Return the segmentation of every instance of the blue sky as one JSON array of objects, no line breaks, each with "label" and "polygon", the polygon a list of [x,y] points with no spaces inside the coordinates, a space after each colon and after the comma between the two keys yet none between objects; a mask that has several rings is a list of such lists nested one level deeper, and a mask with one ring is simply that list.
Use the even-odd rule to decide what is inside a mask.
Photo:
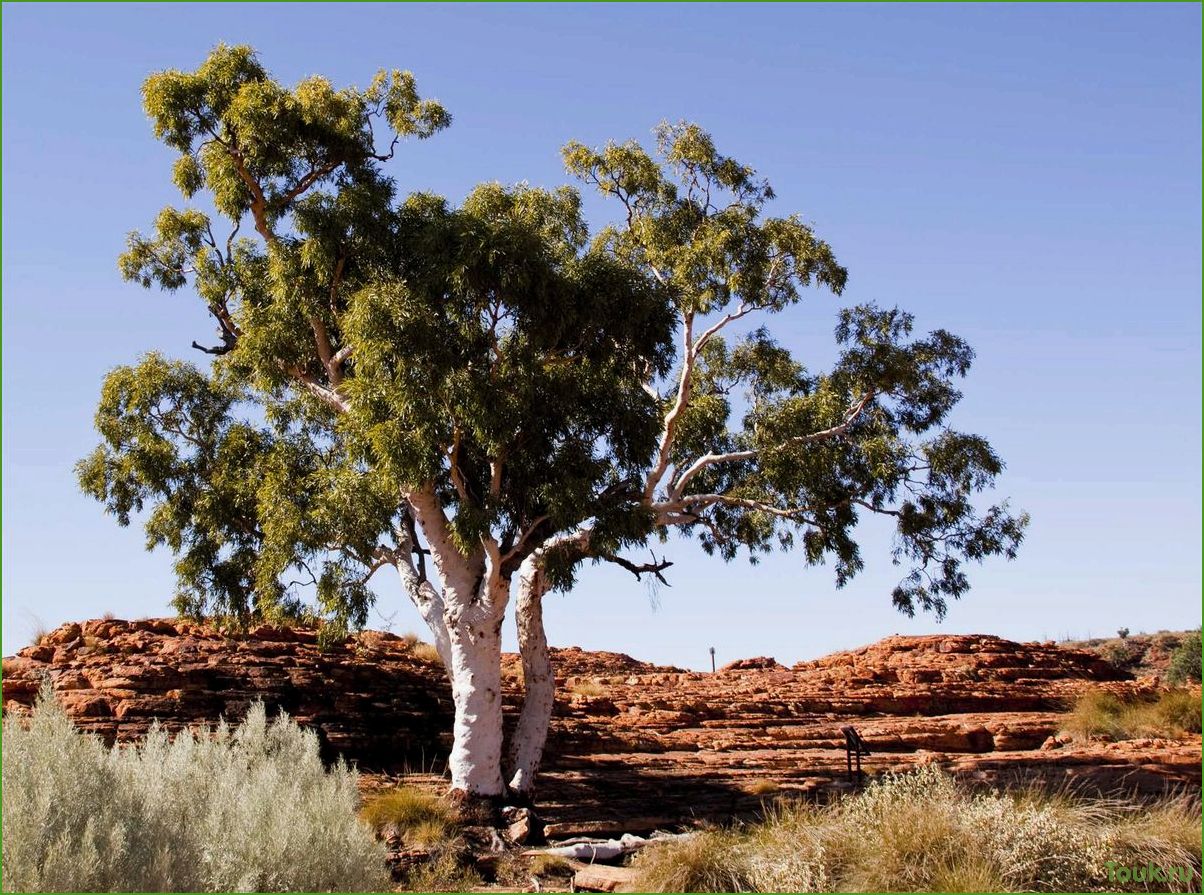
[{"label": "blue sky", "polygon": [[[616,568],[588,568],[572,595],[549,597],[547,624],[552,644],[621,650],[645,658],[702,668],[713,645],[721,661],[765,653],[787,663],[897,632],[987,632],[1025,640],[1197,626],[1201,617],[1201,11],[1199,5],[615,5],[38,5],[3,7],[3,653],[23,647],[34,626],[113,612],[122,618],[166,613],[172,589],[169,554],[144,552],[141,531],[121,528],[76,491],[71,465],[95,444],[91,418],[103,372],[152,348],[202,361],[187,345],[212,331],[194,297],[146,292],[121,282],[114,265],[125,235],[180,198],[168,181],[172,154],[153,140],[139,104],[139,84],[154,69],[195,67],[216,42],[250,43],[286,83],[314,73],[363,86],[380,66],[412,69],[423,92],[442,100],[457,119],[449,132],[400,152],[391,169],[403,190],[435,190],[456,200],[481,180],[565,183],[557,151],[564,141],[645,138],[659,119],[694,119],[713,133],[721,150],[758,167],[779,192],[775,213],[801,212],[832,245],[852,275],[842,303],[897,304],[915,313],[920,328],[943,326],[967,338],[979,352],[953,425],[987,435],[1010,464],[998,490],[1034,518],[1019,559],[972,569],[972,589],[939,627],[932,618],[905,619],[890,607],[889,536],[880,528],[866,532],[867,571],[842,591],[834,590],[830,568],[806,570],[795,556],[726,566],[687,543],[671,544],[671,586],[656,595]],[[775,332],[814,368],[830,360],[837,299],[820,292],[773,322]],[[376,627],[421,630],[393,580],[382,580]]]}]

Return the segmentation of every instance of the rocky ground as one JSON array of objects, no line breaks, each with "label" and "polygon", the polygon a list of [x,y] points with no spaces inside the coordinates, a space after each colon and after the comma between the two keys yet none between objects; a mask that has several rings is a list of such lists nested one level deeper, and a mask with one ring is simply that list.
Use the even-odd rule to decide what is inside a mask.
[{"label": "rocky ground", "polygon": [[[1201,739],[1077,743],[1057,737],[1065,707],[1086,688],[1101,687],[1121,692],[1150,692],[1159,685],[1155,678],[1133,679],[1096,655],[1047,643],[1019,644],[983,634],[887,638],[869,646],[786,668],[767,658],[740,661],[711,674],[651,665],[621,654],[554,650],[560,695],[539,803],[551,837],[645,831],[738,815],[779,794],[827,794],[848,788],[841,728],[853,724],[872,750],[864,765],[870,773],[935,761],[969,779],[1001,784],[1033,779],[1090,791],[1153,794],[1184,787],[1200,791]],[[5,712],[31,704],[44,677],[78,725],[113,741],[141,736],[155,718],[170,729],[239,716],[257,698],[317,730],[328,755],[340,754],[359,763],[370,791],[402,778],[438,786],[452,712],[441,669],[395,635],[366,632],[323,654],[312,631],[261,627],[236,635],[173,620],[106,620],[64,625],[2,664]],[[508,713],[513,717],[520,675],[517,657],[506,657]]]}]

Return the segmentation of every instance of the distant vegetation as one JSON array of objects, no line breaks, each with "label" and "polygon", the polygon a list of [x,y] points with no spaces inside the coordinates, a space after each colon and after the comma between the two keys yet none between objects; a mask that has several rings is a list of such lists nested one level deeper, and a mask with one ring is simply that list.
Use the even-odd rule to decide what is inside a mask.
[{"label": "distant vegetation", "polygon": [[1132,634],[1128,628],[1120,628],[1116,638],[1098,638],[1062,641],[1062,646],[1081,649],[1097,654],[1118,668],[1139,676],[1158,675],[1173,683],[1199,682],[1201,678],[1201,637],[1199,629],[1187,631],[1161,631],[1151,634]]},{"label": "distant vegetation", "polygon": [[[1181,798],[1142,808],[1118,803],[1081,802],[1062,795],[972,793],[932,766],[907,775],[884,775],[862,791],[826,807],[800,803],[780,806],[762,823],[740,829],[707,831],[689,839],[648,848],[632,862],[638,873],[637,892],[904,892],[1199,891],[1201,854],[1199,801]],[[1191,880],[1125,885],[1108,879],[1106,862],[1128,866],[1187,867]]]},{"label": "distant vegetation", "polygon": [[319,757],[317,736],[284,717],[268,722],[262,704],[253,707],[245,721],[235,729],[220,727],[213,736],[185,733],[170,739],[157,729],[137,746],[109,749],[97,737],[78,732],[47,689],[30,717],[9,714],[3,721],[3,888],[4,892],[107,891],[378,891],[389,888],[384,847],[356,816],[358,797],[355,772],[340,764],[327,771]]}]

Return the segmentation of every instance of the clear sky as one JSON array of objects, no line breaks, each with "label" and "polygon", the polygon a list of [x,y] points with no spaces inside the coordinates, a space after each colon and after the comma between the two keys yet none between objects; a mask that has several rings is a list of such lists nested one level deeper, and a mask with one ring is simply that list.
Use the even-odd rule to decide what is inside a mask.
[{"label": "clear sky", "polygon": [[[659,119],[694,119],[713,133],[721,150],[758,167],[780,194],[774,213],[802,212],[852,272],[844,303],[897,304],[915,313],[920,328],[943,326],[966,337],[979,352],[953,425],[987,435],[1010,464],[999,490],[1034,518],[1019,560],[971,569],[973,587],[939,627],[931,617],[909,621],[892,610],[888,593],[898,577],[882,530],[867,532],[867,571],[842,591],[834,590],[830,569],[806,570],[796,557],[726,566],[687,543],[671,544],[671,585],[656,598],[622,569],[589,568],[573,594],[548,598],[550,640],[702,668],[713,645],[720,661],[766,653],[788,663],[898,632],[984,632],[1028,640],[1195,626],[1201,621],[1201,8],[1185,5],[521,5],[36,5],[3,7],[3,652],[23,647],[34,627],[113,612],[123,618],[167,613],[173,586],[168,553],[145,553],[140,529],[121,529],[76,489],[71,465],[96,443],[90,420],[104,371],[152,348],[203,362],[187,345],[212,331],[195,297],[147,292],[121,282],[114,264],[128,230],[148,227],[161,206],[181,201],[168,179],[172,153],[154,141],[139,105],[139,83],[154,69],[195,67],[215,42],[252,43],[274,74],[289,83],[314,73],[363,86],[380,66],[412,69],[424,94],[440,98],[456,117],[449,132],[400,152],[391,169],[402,190],[436,190],[456,200],[481,180],[565,183],[557,149],[566,141],[644,138]],[[776,333],[814,367],[829,361],[838,300],[817,291],[803,307],[775,319]],[[394,580],[382,580],[375,627],[421,630]]]}]

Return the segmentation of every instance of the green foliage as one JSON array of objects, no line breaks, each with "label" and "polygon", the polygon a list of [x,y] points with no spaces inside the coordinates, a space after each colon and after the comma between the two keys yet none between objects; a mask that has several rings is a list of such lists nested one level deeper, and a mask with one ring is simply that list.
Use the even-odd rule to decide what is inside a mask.
[{"label": "green foliage", "polygon": [[30,718],[6,712],[3,727],[3,887],[5,892],[88,891],[379,891],[388,884],[384,849],[354,815],[358,799],[354,772],[339,764],[328,772],[319,757],[317,737],[284,717],[268,722],[262,705],[256,705],[238,728],[182,733],[171,740],[157,727],[137,746],[106,748],[96,737],[76,731],[47,686]]},{"label": "green foliage", "polygon": [[592,150],[574,141],[562,150],[567,170],[622,203],[628,215],[628,227],[604,229],[595,240],[618,255],[656,270],[659,278],[674,284],[678,306],[684,311],[706,313],[723,310],[735,299],[760,308],[780,309],[799,300],[801,288],[817,283],[842,291],[848,273],[837,264],[831,250],[798,217],[758,219],[765,204],[775,196],[766,181],[758,180],[753,169],[718,153],[710,136],[695,124],[662,124],[656,131],[659,159],[654,159],[635,141]]},{"label": "green foliage", "polygon": [[1184,638],[1172,652],[1169,670],[1169,677],[1172,683],[1201,682],[1201,640],[1200,631]]},{"label": "green foliage", "polygon": [[[109,374],[96,420],[103,444],[77,467],[81,485],[124,525],[145,509],[148,547],[165,546],[177,555],[178,607],[185,613],[290,618],[312,603],[328,619],[322,635],[332,639],[363,623],[372,596],[366,581],[381,564],[396,561],[412,524],[403,494],[429,488],[445,508],[458,543],[469,553],[488,532],[510,549],[522,532],[545,535],[599,515],[617,531],[649,531],[642,513],[617,499],[655,447],[660,406],[642,387],[643,377],[668,372],[674,314],[660,286],[632,267],[588,245],[577,192],[483,184],[458,208],[423,193],[397,203],[393,183],[380,170],[403,136],[429,137],[451,120],[438,104],[420,98],[409,73],[380,74],[367,90],[339,89],[316,77],[289,89],[272,80],[248,48],[219,46],[196,71],[156,73],[144,84],[144,103],[157,137],[182,153],[173,176],[187,199],[203,190],[230,225],[226,240],[214,237],[215,222],[198,210],[165,209],[150,235],[133,234],[119,265],[124,277],[147,288],[194,289],[217,322],[220,345],[196,347],[216,357],[209,371],[154,355]],[[382,125],[395,133],[387,150],[376,145]],[[258,238],[240,235],[248,219]]]},{"label": "green foliage", "polygon": [[219,343],[198,348],[215,358],[207,370],[154,355],[109,374],[96,418],[103,444],[79,465],[80,484],[124,525],[144,511],[149,545],[175,553],[181,612],[294,617],[315,604],[330,639],[365,621],[374,570],[407,559],[420,539],[407,501],[419,494],[443,510],[452,542],[468,557],[490,542],[505,557],[504,576],[552,536],[588,528],[588,548],[562,546],[544,558],[544,573],[553,586],[568,587],[583,560],[609,558],[680,526],[726,559],[798,547],[808,565],[833,560],[839,586],[863,568],[854,528],[866,512],[896,521],[895,562],[908,567],[892,598],[900,610],[942,613],[968,586],[964,562],[1016,553],[1028,517],[976,502],[1004,467],[985,439],[947,427],[973,354],[967,343],[942,329],[917,337],[910,314],[866,305],[840,311],[835,334],[841,353],[829,371],[810,371],[761,327],[733,336],[722,329],[754,313],[773,314],[798,303],[812,285],[841,293],[849,275],[801,216],[767,216],[773,190],[750,166],[722,154],[697,124],[661,125],[654,154],[632,141],[593,150],[574,142],[563,150],[568,170],[622,205],[624,222],[591,235],[576,190],[481,184],[457,207],[424,192],[400,200],[382,167],[405,137],[427,138],[450,124],[444,108],[422,97],[408,72],[379,73],[367,89],[337,88],[318,76],[288,88],[272,78],[249,48],[218,46],[194,72],[165,71],[147,78],[142,96],[156,136],[179,154],[171,175],[186,201],[203,196],[218,214],[167,207],[149,234],[132,233],[119,265],[124,278],[148,288],[194,289],[217,325]]},{"label": "green foliage", "polygon": [[[602,252],[582,251],[583,223],[576,194],[488,184],[473,190],[460,210],[452,211],[428,197],[411,198],[403,210],[422,217],[423,239],[438,242],[439,249],[425,256],[422,270],[401,281],[381,282],[355,295],[345,320],[345,332],[356,348],[356,378],[346,386],[357,430],[376,470],[400,484],[444,476],[445,453],[451,448],[449,477],[458,493],[454,526],[462,543],[469,546],[485,529],[506,532],[511,537],[542,516],[547,532],[570,528],[595,513],[594,495],[609,485],[637,474],[656,443],[659,407],[642,389],[637,371],[667,369],[672,316],[657,287]],[[491,465],[501,459],[506,468],[499,492],[491,494]]]},{"label": "green foliage", "polygon": [[[776,218],[763,215],[774,190],[748,166],[719,153],[708,135],[692,123],[658,127],[656,157],[633,141],[596,150],[571,142],[562,152],[568,170],[622,205],[626,224],[601,231],[594,243],[647,272],[668,289],[686,325],[687,347],[677,360],[690,366],[687,406],[679,418],[669,457],[676,482],[664,490],[677,520],[696,535],[704,549],[732,560],[742,549],[753,559],[769,550],[799,546],[808,565],[834,559],[837,585],[843,585],[864,566],[853,532],[861,513],[887,514],[896,520],[895,563],[911,566],[892,596],[897,608],[910,615],[920,608],[944,615],[947,603],[968,588],[963,562],[998,554],[1013,558],[1022,539],[1028,516],[1011,514],[1005,504],[979,509],[972,495],[990,487],[1004,466],[985,439],[946,428],[947,417],[961,396],[953,383],[968,372],[974,353],[964,341],[941,329],[915,339],[911,314],[865,305],[841,310],[835,334],[842,353],[830,371],[811,373],[759,327],[729,345],[719,330],[752,313],[776,313],[800,301],[807,286],[823,285],[839,295],[848,279],[829,246],[796,216]],[[666,408],[678,397],[670,379]]]}]

